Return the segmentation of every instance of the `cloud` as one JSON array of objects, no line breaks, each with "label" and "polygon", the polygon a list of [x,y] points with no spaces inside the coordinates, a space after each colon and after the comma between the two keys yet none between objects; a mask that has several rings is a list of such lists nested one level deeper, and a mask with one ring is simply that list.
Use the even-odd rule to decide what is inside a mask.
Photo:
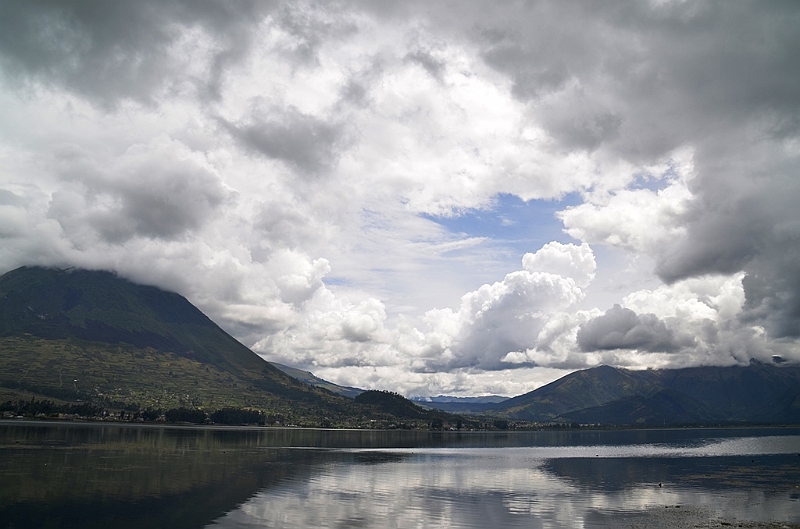
[{"label": "cloud", "polygon": [[[750,319],[763,323],[774,337],[800,337],[800,316],[797,308],[800,304],[800,285],[794,279],[793,264],[800,255],[800,247],[796,242],[800,233],[800,216],[793,205],[800,197],[800,187],[792,175],[800,164],[800,157],[786,148],[763,145],[748,150],[747,156],[733,156],[725,162],[716,162],[706,169],[707,178],[700,182],[696,198],[692,203],[685,222],[686,236],[667,248],[658,261],[656,270],[667,282],[708,273],[728,273],[743,271],[747,273],[743,282],[746,300],[745,309]],[[725,186],[723,193],[718,187],[722,180]]]},{"label": "cloud", "polygon": [[[159,2],[153,1],[140,2],[135,5],[111,2],[98,5],[77,0],[62,2],[34,1],[25,5],[11,4],[5,7],[3,20],[0,26],[0,59],[5,71],[21,82],[34,81],[49,86],[60,86],[95,99],[105,106],[114,106],[121,100],[129,99],[149,104],[154,103],[154,96],[166,90],[180,90],[185,83],[194,84],[197,80],[190,75],[198,68],[185,68],[187,60],[201,61],[206,70],[201,85],[205,88],[217,83],[224,63],[240,56],[248,41],[253,21],[257,20],[272,8],[265,2],[241,2],[231,6],[209,3],[193,4],[180,1]],[[181,47],[197,28],[202,35],[196,35],[199,40],[210,39],[214,44],[203,46],[212,53],[203,56],[183,57]]]},{"label": "cloud", "polygon": [[693,344],[691,337],[677,337],[673,331],[667,328],[666,324],[653,314],[645,314],[639,315],[629,309],[615,305],[602,315],[593,319],[581,326],[577,334],[577,343],[583,351],[588,351],[622,349],[638,349],[653,352],[670,352]]},{"label": "cloud", "polygon": [[535,253],[528,253],[524,255],[522,260],[523,268],[529,272],[549,272],[565,277],[572,278],[579,287],[587,287],[595,277],[596,264],[593,252],[588,244],[584,243],[579,246],[572,244],[563,244],[556,242],[551,242],[546,244]]},{"label": "cloud", "polygon": [[289,164],[306,174],[316,175],[322,172],[327,172],[336,161],[339,153],[346,143],[344,128],[341,124],[324,120],[301,112],[297,108],[274,108],[267,110],[256,110],[247,122],[235,124],[219,119],[223,125],[244,147],[268,158],[279,160]]},{"label": "cloud", "polygon": [[432,77],[438,80],[441,80],[446,67],[446,64],[441,60],[437,58],[429,50],[417,50],[406,55],[407,60],[420,66]]},{"label": "cloud", "polygon": [[791,265],[796,255],[796,210],[789,206],[800,198],[800,190],[791,175],[796,173],[800,86],[798,70],[789,66],[800,45],[800,37],[792,28],[798,12],[788,4],[754,12],[744,6],[719,8],[711,2],[665,3],[658,6],[639,3],[599,10],[590,5],[539,4],[522,8],[516,20],[571,20],[554,35],[545,28],[529,28],[525,33],[512,26],[503,30],[488,16],[480,38],[487,39],[486,60],[514,80],[514,93],[520,99],[537,103],[535,112],[543,128],[566,149],[618,155],[635,164],[667,158],[681,148],[691,147],[693,171],[690,179],[674,180],[660,190],[621,189],[604,200],[593,199],[561,214],[570,234],[588,242],[614,244],[654,256],[657,274],[667,282],[714,273],[729,274],[745,270],[746,311],[752,320],[764,324],[774,337],[798,337],[798,285],[792,280]]},{"label": "cloud", "polygon": [[[568,312],[582,299],[583,293],[573,279],[549,272],[520,270],[506,275],[504,279],[463,295],[458,309],[433,309],[424,314],[422,328],[404,319],[390,328],[384,304],[374,298],[367,297],[356,302],[321,285],[298,311],[292,326],[254,344],[255,349],[270,359],[316,369],[348,366],[393,368],[415,372],[425,379],[436,373],[476,373],[530,368],[534,363],[525,356],[527,351],[538,347],[542,351],[552,351],[555,343],[572,335],[577,324]],[[550,258],[573,254],[583,259],[583,264],[594,263],[589,246],[550,245],[529,256],[533,262],[544,263]],[[553,364],[564,364],[562,359]]]},{"label": "cloud", "polygon": [[384,306],[379,300],[368,298],[355,302],[346,297],[336,295],[323,286],[317,290],[298,313],[292,324],[254,344],[253,349],[270,359],[313,368],[321,367],[366,366],[396,366],[401,363],[397,352],[392,346],[393,335],[385,326],[386,315]]},{"label": "cloud", "polygon": [[323,287],[322,279],[331,270],[328,261],[324,259],[317,259],[310,263],[302,257],[285,252],[271,260],[270,264],[276,283],[280,289],[280,295],[282,300],[287,303],[299,304],[309,300],[317,290]]},{"label": "cloud", "polygon": [[549,244],[533,254],[526,254],[522,262],[526,269],[510,273],[501,281],[481,286],[478,290],[464,294],[458,312],[446,309],[428,311],[425,316],[427,327],[425,348],[421,354],[426,360],[424,369],[449,370],[468,367],[486,370],[504,369],[531,365],[524,352],[539,346],[545,349],[555,340],[548,326],[564,312],[573,308],[585,295],[574,279],[556,273],[534,270],[541,267],[566,269],[567,273],[577,272],[579,279],[586,279],[594,264],[593,256],[588,246]]},{"label": "cloud", "polygon": [[645,168],[639,178],[645,182],[656,184],[657,189],[642,188],[609,190],[599,189],[588,195],[584,203],[566,209],[556,214],[564,224],[566,232],[575,238],[593,244],[605,244],[620,247],[632,252],[656,256],[669,244],[678,241],[685,233],[684,219],[690,207],[693,196],[690,187],[694,173],[692,153],[686,149],[672,153],[663,163]]},{"label": "cloud", "polygon": [[624,306],[638,313],[651,313],[662,319],[687,322],[701,320],[711,320],[718,323],[735,321],[741,314],[745,298],[742,282],[745,274],[739,273],[730,276],[722,275],[711,275],[683,280],[669,285],[663,285],[651,290],[640,290],[627,294],[624,298]]},{"label": "cloud", "polygon": [[53,195],[48,215],[59,222],[67,234],[96,233],[107,242],[123,242],[137,236],[170,240],[182,237],[201,228],[231,195],[211,166],[200,156],[173,140],[159,138],[147,145],[135,145],[104,167],[78,149],[66,145],[57,155],[60,174],[67,185]]},{"label": "cloud", "polygon": [[317,226],[311,213],[304,210],[304,206],[297,201],[279,200],[261,203],[253,219],[253,234],[256,239],[249,244],[252,257],[257,261],[265,261],[272,255],[273,251],[282,249],[299,250],[320,237],[320,232],[324,232],[324,226]]}]

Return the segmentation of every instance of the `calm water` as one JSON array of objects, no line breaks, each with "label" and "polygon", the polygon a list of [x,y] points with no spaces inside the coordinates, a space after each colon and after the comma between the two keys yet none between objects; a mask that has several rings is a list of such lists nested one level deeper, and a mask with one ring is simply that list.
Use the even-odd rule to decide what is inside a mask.
[{"label": "calm water", "polygon": [[712,522],[780,522],[800,525],[800,428],[753,429],[479,433],[377,432],[276,429],[204,429],[139,426],[0,422],[0,527],[305,528],[436,528],[703,527]]}]

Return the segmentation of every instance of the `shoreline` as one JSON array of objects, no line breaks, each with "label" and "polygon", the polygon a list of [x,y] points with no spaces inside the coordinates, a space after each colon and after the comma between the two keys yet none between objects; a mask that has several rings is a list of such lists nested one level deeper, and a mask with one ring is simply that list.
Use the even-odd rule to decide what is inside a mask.
[{"label": "shoreline", "polygon": [[643,427],[639,426],[623,427],[618,426],[574,428],[542,428],[534,429],[482,430],[471,429],[453,430],[382,428],[347,428],[292,426],[233,425],[156,422],[138,422],[111,420],[93,420],[48,418],[44,419],[28,418],[0,418],[0,425],[11,425],[16,424],[34,426],[38,425],[59,426],[75,425],[86,426],[114,426],[200,430],[251,431],[273,431],[278,430],[301,431],[360,432],[418,432],[448,434],[484,434],[489,433],[507,435],[558,432],[623,432],[696,431],[767,429],[796,429],[800,435],[800,424],[781,424],[713,425],[675,426]]},{"label": "shoreline", "polygon": [[739,528],[752,529],[800,529],[800,523],[780,520],[747,520],[729,516],[721,515],[709,508],[689,505],[659,506],[645,506],[642,511],[629,513],[617,518],[612,518],[608,526],[623,529],[658,529],[662,528],[697,529]]}]

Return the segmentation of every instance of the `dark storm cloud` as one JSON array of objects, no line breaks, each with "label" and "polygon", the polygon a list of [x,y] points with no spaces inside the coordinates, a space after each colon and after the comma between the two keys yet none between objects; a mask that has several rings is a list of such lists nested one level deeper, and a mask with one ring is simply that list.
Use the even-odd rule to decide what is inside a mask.
[{"label": "dark storm cloud", "polygon": [[[484,50],[483,55],[488,64],[501,71],[513,72],[513,94],[522,99],[535,98],[562,87],[571,77],[567,62],[558,56],[563,54],[556,51],[560,45],[557,39],[547,31],[543,32],[535,32],[538,38],[534,45],[520,42],[524,37],[515,31],[498,28],[491,28],[483,31],[481,36],[485,39],[487,46]],[[553,33],[558,30],[552,28]]]},{"label": "dark storm cloud", "polygon": [[512,78],[515,97],[532,104],[531,112],[566,151],[602,149],[637,164],[651,164],[684,146],[693,149],[694,174],[689,187],[695,196],[686,215],[679,221],[686,236],[656,252],[656,271],[667,283],[707,274],[745,272],[745,321],[763,324],[773,336],[800,337],[800,280],[796,280],[800,251],[800,201],[800,155],[797,148],[800,137],[800,30],[800,6],[793,2],[731,2],[703,0],[690,2],[616,2],[612,4],[555,2],[519,3],[484,16],[471,32],[488,64]]},{"label": "dark storm cloud", "polygon": [[200,27],[217,40],[217,51],[208,78],[201,82],[204,90],[214,90],[225,63],[242,55],[253,23],[271,8],[269,2],[247,1],[238,2],[145,0],[136,2],[75,0],[57,1],[24,1],[3,1],[0,6],[0,64],[13,80],[41,82],[46,85],[59,85],[107,105],[112,105],[125,98],[147,103],[151,101],[154,91],[169,87],[178,81],[184,70],[178,62],[184,58],[170,57],[168,50],[188,28]]},{"label": "dark storm cloud", "polygon": [[693,340],[689,337],[677,336],[675,332],[669,329],[664,322],[653,314],[644,314],[640,315],[629,309],[615,305],[605,313],[591,320],[579,328],[577,335],[577,341],[580,348],[585,352],[620,349],[634,349],[652,352],[672,352],[684,347],[693,345]]},{"label": "dark storm cloud", "polygon": [[[513,18],[508,11],[497,22],[488,14],[475,38],[484,45],[483,56],[491,66],[508,74],[514,82],[514,93],[524,101],[540,101],[535,112],[566,147],[592,149],[604,139],[615,140],[614,147],[627,156],[650,158],[663,155],[684,142],[702,139],[733,124],[765,113],[783,123],[796,123],[785,117],[799,115],[800,70],[794,66],[800,50],[800,11],[795,4],[784,2],[669,2],[656,8],[645,2],[616,2],[612,4],[540,2],[521,5]],[[576,94],[582,102],[579,116],[571,116]]]},{"label": "dark storm cloud", "polygon": [[[764,325],[773,337],[800,337],[800,283],[797,264],[800,259],[800,184],[797,176],[800,169],[800,155],[787,148],[785,143],[771,143],[761,138],[752,140],[754,144],[737,154],[728,150],[717,151],[717,156],[699,158],[698,169],[701,177],[696,183],[697,197],[685,219],[686,236],[677,243],[663,248],[658,257],[656,272],[668,282],[709,273],[729,273],[743,270],[747,274],[743,282],[745,297],[743,319],[751,323]],[[747,139],[742,137],[737,144],[743,144]]]},{"label": "dark storm cloud", "polygon": [[58,221],[66,233],[96,232],[107,242],[120,243],[135,237],[143,237],[168,240],[177,239],[202,227],[229,198],[229,193],[215,174],[198,159],[189,157],[186,149],[179,144],[167,141],[132,149],[108,168],[102,168],[84,154],[70,149],[62,149],[62,178],[69,184],[52,195],[48,216]]},{"label": "dark storm cloud", "polygon": [[232,123],[220,118],[219,122],[247,149],[272,159],[280,160],[307,174],[318,174],[324,172],[337,162],[340,152],[347,142],[344,126],[335,122],[331,122],[303,113],[292,107],[285,108],[273,107],[269,109],[257,109],[246,122]]}]

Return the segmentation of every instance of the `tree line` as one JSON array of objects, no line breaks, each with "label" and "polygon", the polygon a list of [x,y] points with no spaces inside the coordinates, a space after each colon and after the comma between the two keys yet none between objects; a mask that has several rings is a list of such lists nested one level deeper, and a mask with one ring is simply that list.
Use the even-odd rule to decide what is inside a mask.
[{"label": "tree line", "polygon": [[228,407],[210,411],[183,407],[164,410],[147,408],[128,412],[124,411],[116,412],[107,410],[102,406],[88,402],[78,403],[59,403],[46,399],[37,399],[33,397],[28,400],[9,400],[0,404],[0,414],[33,418],[57,418],[61,416],[79,417],[89,419],[111,419],[138,422],[154,422],[161,421],[174,423],[237,425],[266,425],[268,417],[263,411],[243,408]]}]

